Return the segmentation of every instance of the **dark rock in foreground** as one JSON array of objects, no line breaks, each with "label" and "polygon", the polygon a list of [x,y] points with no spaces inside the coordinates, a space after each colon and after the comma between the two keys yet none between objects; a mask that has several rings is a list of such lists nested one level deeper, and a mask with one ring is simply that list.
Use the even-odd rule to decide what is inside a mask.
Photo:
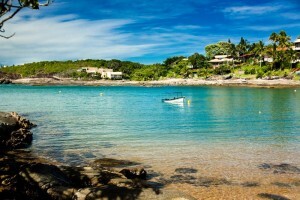
[{"label": "dark rock in foreground", "polygon": [[258,194],[258,197],[267,199],[276,200],[289,200],[291,199],[282,196],[273,194],[265,193],[262,193]]},{"label": "dark rock in foreground", "polygon": [[260,169],[267,170],[273,170],[274,175],[275,174],[292,173],[300,173],[300,168],[297,167],[286,163],[278,164],[274,164],[264,163],[258,166]]},{"label": "dark rock in foreground", "polygon": [[146,180],[147,178],[147,172],[142,168],[134,168],[132,169],[123,169],[119,172],[122,174],[127,178],[130,179],[139,179]]},{"label": "dark rock in foreground", "polygon": [[197,170],[192,168],[178,168],[174,170],[176,171],[174,172],[184,174],[193,173],[197,173]]},{"label": "dark rock in foreground", "polygon": [[0,150],[9,150],[21,148],[25,148],[31,145],[32,139],[32,134],[29,130],[36,125],[33,124],[28,120],[14,112],[8,113],[4,112],[0,112]]},{"label": "dark rock in foreground", "polygon": [[176,190],[164,189],[162,185],[150,181],[142,180],[143,176],[147,176],[146,171],[142,170],[139,171],[142,177],[135,177],[131,179],[116,171],[100,167],[98,168],[88,166],[84,167],[80,167],[60,166],[32,156],[29,152],[17,150],[8,152],[0,152],[0,199],[75,199],[79,200],[90,199],[139,199],[143,200],[166,199],[177,199],[194,200],[190,196]]}]

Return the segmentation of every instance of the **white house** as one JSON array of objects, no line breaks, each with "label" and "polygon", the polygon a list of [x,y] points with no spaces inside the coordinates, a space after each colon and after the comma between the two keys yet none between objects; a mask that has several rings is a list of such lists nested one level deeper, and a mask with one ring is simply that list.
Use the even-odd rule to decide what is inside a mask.
[{"label": "white house", "polygon": [[214,67],[216,67],[220,65],[221,64],[228,63],[232,63],[234,60],[231,56],[227,55],[217,55],[214,57],[215,58],[209,61],[208,62],[212,63]]},{"label": "white house", "polygon": [[102,78],[106,78],[114,80],[121,80],[122,78],[122,72],[106,72],[102,73]]},{"label": "white house", "polygon": [[96,74],[100,74],[101,76],[101,78],[116,79],[114,80],[119,79],[117,80],[122,79],[122,72],[113,72],[113,69],[104,68],[90,67],[81,67],[83,68],[76,70],[79,72],[85,72],[89,74],[92,74],[92,76]]},{"label": "white house", "polygon": [[299,38],[295,40],[294,45],[296,45],[292,48],[296,51],[300,51],[300,38]]},{"label": "white house", "polygon": [[89,67],[81,67],[83,68],[76,70],[79,72],[85,72],[89,74],[95,74],[97,73],[102,74],[104,72],[111,72],[114,70],[112,69],[105,68]]}]

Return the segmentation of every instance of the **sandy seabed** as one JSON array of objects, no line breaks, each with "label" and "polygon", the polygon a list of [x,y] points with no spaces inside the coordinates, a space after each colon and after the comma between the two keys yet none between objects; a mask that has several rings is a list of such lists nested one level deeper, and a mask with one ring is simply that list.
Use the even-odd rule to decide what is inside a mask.
[{"label": "sandy seabed", "polygon": [[[268,163],[278,165],[284,163],[284,159],[280,159],[275,157],[271,157],[253,162],[247,162],[247,158],[243,158],[239,163],[230,162],[231,159],[235,160],[237,159],[223,157],[215,151],[205,155],[205,159],[200,159],[197,157],[190,159],[192,163],[188,166],[181,166],[179,161],[172,162],[172,158],[167,156],[165,160],[140,160],[152,165],[151,170],[160,173],[165,174],[166,181],[170,181],[166,185],[166,189],[171,188],[177,189],[192,196],[196,199],[243,199],[247,200],[258,199],[283,200],[295,200],[300,199],[300,172],[295,172],[285,171],[277,173],[275,169],[264,169],[258,168],[259,164]],[[74,80],[65,78],[61,79],[45,78],[27,78],[23,79],[12,80],[14,84],[37,85],[76,85],[99,86],[143,86],[147,87],[158,86],[229,86],[278,88],[283,87],[297,88],[300,87],[300,81],[283,79],[269,80],[255,79],[251,80],[239,79],[220,80],[220,79],[213,80],[193,79],[170,79],[155,81],[98,80],[96,81],[86,81]],[[184,173],[182,174],[174,172],[181,167],[186,167],[196,169],[197,173]],[[296,156],[291,156],[294,161],[293,166],[299,166],[299,161]],[[133,156],[125,159],[136,160]],[[161,163],[172,163],[169,165],[165,165]],[[156,178],[161,178],[161,175]]]},{"label": "sandy seabed", "polygon": [[102,153],[111,157],[118,154],[118,158],[133,160],[141,163],[146,164],[145,169],[152,173],[157,174],[150,180],[165,183],[164,189],[175,189],[192,196],[196,199],[202,200],[206,199],[215,200],[223,199],[230,200],[232,199],[241,200],[269,199],[274,200],[295,200],[300,199],[300,175],[299,160],[300,152],[297,147],[291,151],[269,146],[249,145],[244,144],[218,145],[213,146],[204,144],[196,148],[190,148],[191,145],[183,145],[179,148],[174,149],[163,147],[159,147],[149,150],[149,155],[141,155],[137,149],[129,148],[125,146],[117,152],[110,150]]}]

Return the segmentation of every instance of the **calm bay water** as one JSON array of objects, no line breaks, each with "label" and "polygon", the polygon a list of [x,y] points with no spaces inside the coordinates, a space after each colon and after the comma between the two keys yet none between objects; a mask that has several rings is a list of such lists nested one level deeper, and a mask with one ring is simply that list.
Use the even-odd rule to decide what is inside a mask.
[{"label": "calm bay water", "polygon": [[[204,163],[213,160],[218,161],[214,156],[219,156],[223,163],[233,163],[240,159],[260,162],[272,158],[284,162],[299,164],[300,140],[300,89],[296,92],[290,88],[280,89],[225,87],[104,87],[64,86],[35,86],[1,85],[0,90],[0,111],[17,111],[38,125],[33,131],[34,139],[31,150],[37,154],[60,162],[77,165],[102,157],[130,158],[149,164],[167,161],[184,165],[192,165],[191,160]],[[167,93],[177,91],[181,92],[191,104],[177,105],[172,105],[160,102],[162,98],[169,97]]]}]

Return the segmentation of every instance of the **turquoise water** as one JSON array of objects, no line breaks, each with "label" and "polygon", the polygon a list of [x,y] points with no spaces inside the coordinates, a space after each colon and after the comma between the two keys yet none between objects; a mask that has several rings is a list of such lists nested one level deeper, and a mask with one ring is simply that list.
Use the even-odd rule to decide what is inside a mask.
[{"label": "turquoise water", "polygon": [[[134,158],[141,161],[146,162],[154,157],[159,161],[173,152],[172,158],[181,160],[205,150],[209,155],[209,149],[220,148],[228,152],[232,152],[231,157],[243,151],[233,147],[247,148],[242,156],[252,149],[268,149],[269,156],[273,156],[274,152],[291,156],[285,159],[295,162],[300,148],[300,89],[296,92],[291,88],[277,89],[255,88],[225,87],[121,87],[72,86],[35,86],[1,85],[0,90],[0,111],[15,111],[25,116],[38,125],[33,131],[34,139],[31,151],[50,159],[71,164],[78,165],[93,159],[105,156]],[[172,105],[160,102],[162,98],[169,97],[167,93],[176,91],[182,92],[190,104]]]}]

